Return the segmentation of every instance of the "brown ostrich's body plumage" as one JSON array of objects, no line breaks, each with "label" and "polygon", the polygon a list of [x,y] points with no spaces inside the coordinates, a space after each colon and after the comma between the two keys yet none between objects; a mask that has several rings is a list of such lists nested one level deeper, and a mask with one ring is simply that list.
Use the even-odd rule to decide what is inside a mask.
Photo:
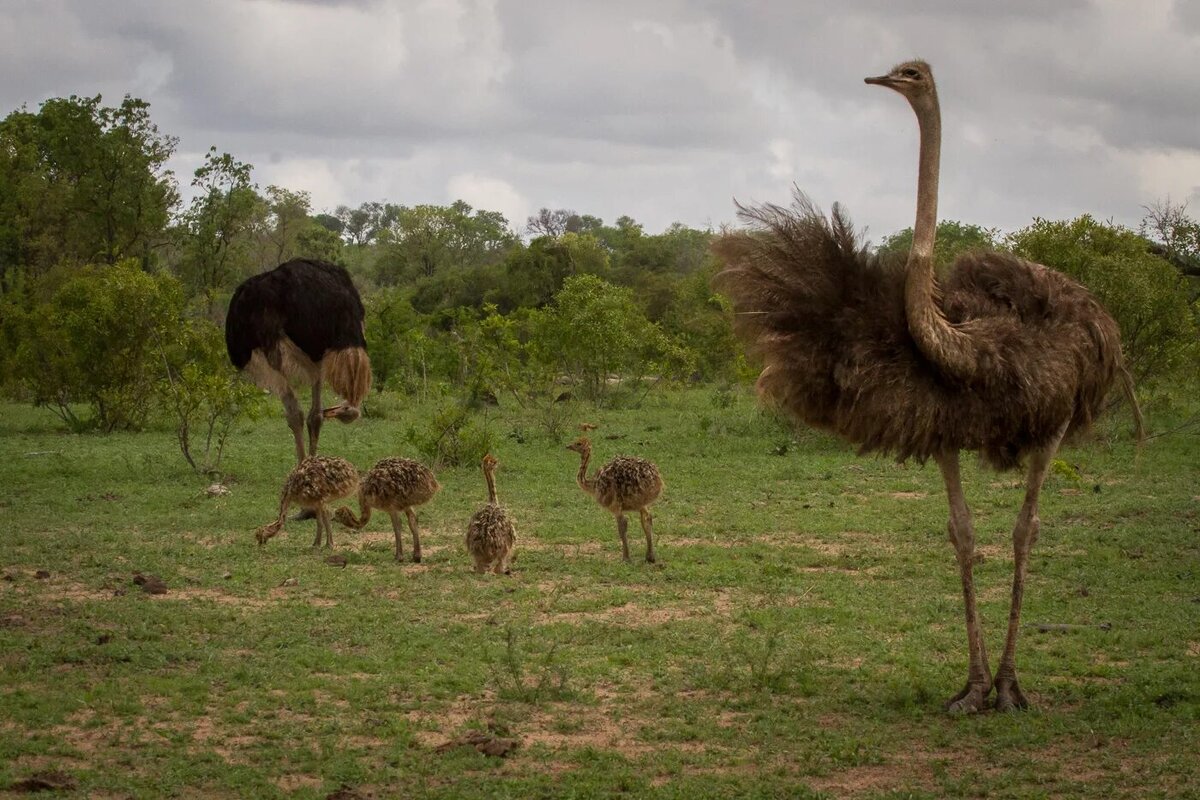
[{"label": "brown ostrich's body plumage", "polygon": [[276,535],[283,527],[289,509],[293,504],[315,513],[317,523],[317,535],[313,546],[319,545],[324,530],[327,546],[332,546],[332,533],[326,506],[330,503],[353,494],[359,486],[359,474],[354,465],[342,458],[329,456],[310,456],[299,463],[286,477],[280,496],[280,508],[277,520],[256,530],[256,538],[260,545]]},{"label": "brown ostrich's body plumage", "polygon": [[431,500],[440,490],[441,486],[430,469],[418,461],[399,457],[386,457],[377,462],[362,479],[359,489],[360,516],[356,516],[348,507],[338,508],[334,517],[342,524],[355,529],[361,529],[369,523],[373,509],[379,509],[388,513],[393,525],[396,546],[395,560],[403,561],[403,548],[399,513],[406,514],[413,539],[413,561],[419,563],[421,559],[420,540],[414,508]]},{"label": "brown ostrich's body plumage", "polygon": [[498,573],[506,571],[516,540],[516,530],[513,518],[505,507],[489,503],[475,513],[469,522],[465,539],[466,548],[476,564],[476,571],[483,572],[490,569]]},{"label": "brown ostrich's body plumage", "polygon": [[497,574],[508,573],[516,541],[515,521],[511,513],[499,503],[496,491],[494,475],[499,462],[488,453],[481,462],[488,490],[488,503],[473,515],[468,525],[465,540],[466,549],[473,559],[476,573],[483,573],[490,570]]},{"label": "brown ostrich's body plumage", "polygon": [[594,493],[598,504],[613,513],[625,511],[636,511],[649,505],[657,499],[663,490],[663,482],[659,471],[653,463],[640,457],[616,456],[597,470],[593,479]]},{"label": "brown ostrich's body plumage", "polygon": [[1116,323],[1088,291],[1069,278],[1043,266],[1000,253],[969,254],[958,259],[942,283],[940,306],[946,319],[977,342],[978,371],[969,380],[950,376],[924,356],[910,333],[905,310],[905,266],[902,259],[882,259],[866,254],[839,208],[827,219],[799,194],[792,208],[765,206],[740,212],[756,229],[725,235],[713,247],[727,266],[717,283],[733,302],[736,332],[765,363],[758,387],[765,397],[809,425],[832,431],[868,452],[878,451],[923,461],[935,454],[964,449],[978,451],[987,463],[1002,470],[1018,466],[1027,452],[1051,442],[1065,419],[1071,419],[1069,433],[1086,429],[1100,409],[1121,362],[1119,333]]}]

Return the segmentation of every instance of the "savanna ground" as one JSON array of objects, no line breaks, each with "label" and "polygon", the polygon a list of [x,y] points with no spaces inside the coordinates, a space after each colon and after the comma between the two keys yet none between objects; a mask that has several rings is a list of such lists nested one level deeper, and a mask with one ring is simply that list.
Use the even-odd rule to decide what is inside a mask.
[{"label": "savanna ground", "polygon": [[[624,452],[656,459],[668,486],[656,512],[660,564],[645,565],[636,517],[631,526],[632,565],[621,563],[614,523],[572,481],[579,461],[529,416],[492,410],[500,496],[519,519],[518,553],[513,576],[474,576],[461,542],[466,521],[485,496],[477,466],[442,470],[443,493],[421,511],[425,563],[395,565],[387,515],[377,515],[364,533],[335,529],[335,547],[349,562],[340,569],[309,548],[314,522],[288,522],[287,533],[258,549],[250,532],[274,515],[278,488],[293,455],[290,436],[278,415],[241,426],[226,454],[228,496],[208,497],[165,431],[105,436],[63,434],[47,412],[7,405],[0,416],[0,574],[0,789],[47,770],[70,776],[68,794],[91,797],[327,797],[508,797],[1187,797],[1200,787],[1200,490],[1195,427],[1153,439],[1136,455],[1125,418],[1108,420],[1090,442],[1066,450],[1043,495],[1043,535],[1033,554],[1024,622],[1076,626],[1055,633],[1024,629],[1018,659],[1023,687],[1036,708],[1024,713],[949,717],[939,708],[965,679],[966,651],[959,582],[945,531],[946,508],[937,469],[863,458],[817,433],[788,432],[756,411],[751,397],[702,389],[651,395],[642,410],[574,409],[568,422],[592,421],[597,459]],[[977,578],[993,667],[1006,623],[1011,571],[1009,532],[1022,496],[1020,476],[979,471],[970,460],[966,477],[981,542]],[[366,467],[385,454],[412,454],[401,432],[427,419],[431,409],[385,398],[375,403],[388,417],[325,427],[321,449]],[[520,742],[505,759],[441,745],[474,728]],[[136,571],[162,576],[168,593],[148,595],[130,580]]]}]

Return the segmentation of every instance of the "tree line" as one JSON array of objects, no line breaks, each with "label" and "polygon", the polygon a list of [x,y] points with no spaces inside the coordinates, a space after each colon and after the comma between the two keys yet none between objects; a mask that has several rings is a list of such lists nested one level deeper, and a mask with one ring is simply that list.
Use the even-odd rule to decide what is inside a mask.
[{"label": "tree line", "polygon": [[[717,266],[708,249],[715,232],[677,224],[653,234],[627,215],[610,222],[576,210],[542,208],[519,227],[501,214],[458,201],[447,205],[370,201],[318,212],[304,190],[255,184],[252,166],[213,146],[191,178],[190,201],[182,202],[177,178],[165,167],[179,141],[153,124],[147,102],[126,96],[118,106],[105,106],[101,97],[69,97],[15,110],[0,122],[0,383],[7,396],[45,406],[75,430],[136,428],[162,413],[178,428],[183,453],[198,469],[218,459],[232,419],[255,406],[257,394],[232,379],[221,346],[220,328],[231,292],[243,279],[296,256],[322,258],[348,267],[368,308],[366,336],[380,389],[535,404],[569,391],[596,402],[634,402],[653,386],[674,381],[736,381],[754,374],[735,346],[725,301],[709,287]],[[1137,232],[1085,216],[1072,220],[1040,220],[1012,234],[949,220],[939,225],[937,259],[944,266],[969,248],[1005,249],[1068,273],[1095,291],[1121,324],[1130,361],[1143,384],[1162,386],[1197,372],[1197,276],[1200,272],[1200,225],[1178,204],[1154,203]],[[875,251],[883,258],[904,257],[912,231],[901,231],[884,239]]]}]

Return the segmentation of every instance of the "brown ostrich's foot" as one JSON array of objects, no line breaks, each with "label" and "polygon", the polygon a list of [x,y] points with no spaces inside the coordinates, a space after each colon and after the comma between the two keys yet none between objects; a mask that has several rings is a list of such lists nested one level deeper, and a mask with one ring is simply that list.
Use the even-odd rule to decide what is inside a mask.
[{"label": "brown ostrich's foot", "polygon": [[1015,676],[1011,678],[998,678],[996,682],[996,690],[997,694],[995,706],[996,710],[1003,712],[1028,709],[1029,705],[1028,701],[1019,687]]},{"label": "brown ostrich's foot", "polygon": [[985,685],[968,683],[962,690],[947,701],[944,707],[946,711],[952,714],[971,714],[981,712],[987,708],[987,699],[991,689],[991,685]]}]

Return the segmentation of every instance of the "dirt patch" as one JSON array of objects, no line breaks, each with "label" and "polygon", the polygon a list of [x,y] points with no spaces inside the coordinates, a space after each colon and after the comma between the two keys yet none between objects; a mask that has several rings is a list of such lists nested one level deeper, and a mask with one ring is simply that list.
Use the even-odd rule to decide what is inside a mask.
[{"label": "dirt patch", "polygon": [[887,496],[897,500],[917,500],[926,498],[928,494],[927,492],[919,491],[899,491],[897,492],[892,492]]},{"label": "dirt patch", "polygon": [[317,776],[305,774],[294,774],[292,775],[284,775],[274,779],[275,785],[281,790],[285,792],[290,793],[303,789],[316,789],[323,785],[323,779]]}]

